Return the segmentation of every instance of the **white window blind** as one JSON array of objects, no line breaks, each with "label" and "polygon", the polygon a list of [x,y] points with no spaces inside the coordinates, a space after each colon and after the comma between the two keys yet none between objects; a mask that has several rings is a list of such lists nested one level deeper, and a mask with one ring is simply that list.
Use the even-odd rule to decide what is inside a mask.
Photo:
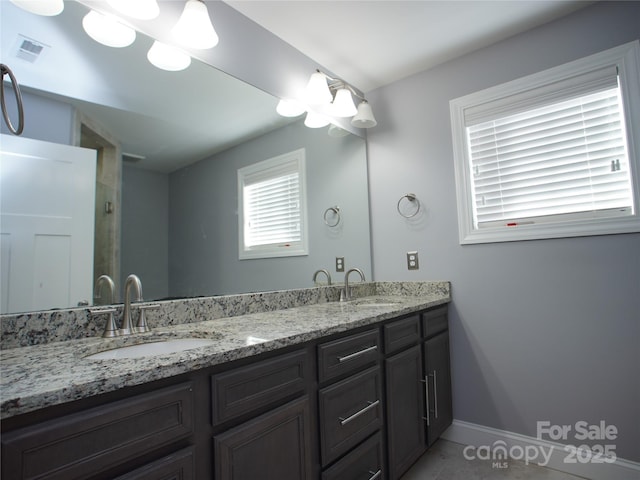
[{"label": "white window blind", "polygon": [[461,244],[510,241],[636,232],[640,231],[640,156],[637,149],[640,143],[640,42],[635,41],[584,58],[455,99],[450,102],[455,168],[459,235]]},{"label": "white window blind", "polygon": [[291,242],[299,242],[301,238],[299,186],[299,172],[283,174],[271,179],[261,181],[245,186],[245,208],[246,216],[245,243],[248,247]]},{"label": "white window blind", "polygon": [[240,235],[240,258],[255,258],[306,254],[305,213],[304,187],[305,181],[304,150],[300,150],[277,157],[238,170],[239,202],[241,206]]},{"label": "white window blind", "polygon": [[614,87],[478,124],[467,128],[470,153],[474,196],[474,220],[477,227],[500,225],[514,226],[528,222],[557,221],[560,215],[594,216],[631,214],[633,205],[628,158],[626,148],[623,111],[617,83]]}]

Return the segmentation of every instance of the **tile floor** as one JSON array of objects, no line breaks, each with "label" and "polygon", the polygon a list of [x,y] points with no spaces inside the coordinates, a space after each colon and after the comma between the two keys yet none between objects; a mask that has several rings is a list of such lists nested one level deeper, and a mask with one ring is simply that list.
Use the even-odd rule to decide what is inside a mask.
[{"label": "tile floor", "polygon": [[526,465],[522,462],[509,460],[507,468],[493,468],[491,461],[486,460],[467,460],[463,454],[464,445],[459,444],[440,439],[424,454],[400,480],[482,480],[505,479],[530,480],[578,480],[582,478],[536,465]]}]

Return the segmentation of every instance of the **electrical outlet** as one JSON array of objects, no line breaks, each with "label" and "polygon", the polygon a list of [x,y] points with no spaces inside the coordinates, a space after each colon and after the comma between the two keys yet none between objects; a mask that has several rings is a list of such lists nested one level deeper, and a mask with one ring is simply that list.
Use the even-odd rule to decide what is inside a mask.
[{"label": "electrical outlet", "polygon": [[418,270],[419,268],[419,261],[418,254],[417,250],[412,252],[407,252],[407,268],[410,270]]},{"label": "electrical outlet", "polygon": [[344,257],[336,257],[335,268],[336,268],[336,272],[344,272]]}]

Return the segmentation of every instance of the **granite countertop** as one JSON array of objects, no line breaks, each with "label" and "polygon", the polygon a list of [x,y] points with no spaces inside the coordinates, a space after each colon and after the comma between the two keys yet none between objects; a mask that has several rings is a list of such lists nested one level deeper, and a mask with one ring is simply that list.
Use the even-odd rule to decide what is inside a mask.
[{"label": "granite countertop", "polygon": [[[450,295],[435,292],[416,296],[393,295],[366,297],[350,302],[328,302],[277,310],[155,328],[151,332],[110,339],[94,337],[0,350],[1,375],[0,380],[0,418],[6,418],[43,408],[169,377],[297,344],[329,335],[372,324],[391,318],[449,302]],[[170,354],[133,359],[101,360],[85,359],[87,355],[122,346],[174,338],[208,338],[216,340],[212,345]]]}]

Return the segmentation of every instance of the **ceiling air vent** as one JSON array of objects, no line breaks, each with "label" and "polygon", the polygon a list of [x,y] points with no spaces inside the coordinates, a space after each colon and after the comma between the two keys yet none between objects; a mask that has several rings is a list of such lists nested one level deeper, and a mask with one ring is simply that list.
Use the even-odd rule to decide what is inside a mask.
[{"label": "ceiling air vent", "polygon": [[16,57],[34,64],[48,46],[48,45],[42,43],[24,36],[22,35],[18,35],[18,39],[16,43],[17,46],[15,54]]}]

